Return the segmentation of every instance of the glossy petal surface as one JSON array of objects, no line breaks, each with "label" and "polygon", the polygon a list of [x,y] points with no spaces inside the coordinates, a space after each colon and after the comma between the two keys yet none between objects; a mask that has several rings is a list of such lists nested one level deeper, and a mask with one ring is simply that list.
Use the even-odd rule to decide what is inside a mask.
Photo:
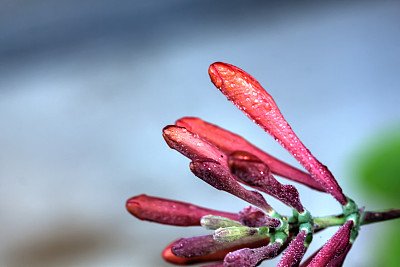
[{"label": "glossy petal surface", "polygon": [[224,154],[229,155],[236,151],[245,151],[254,155],[268,165],[272,173],[302,184],[319,191],[325,192],[325,189],[307,173],[304,172],[274,157],[263,151],[246,140],[242,137],[218,126],[205,121],[199,118],[189,117],[185,117],[176,121],[177,126],[185,127],[188,130],[196,134],[205,140],[219,148]]},{"label": "glossy petal surface", "polygon": [[163,130],[163,136],[168,145],[182,154],[192,160],[208,158],[213,160],[219,163],[223,166],[227,168],[227,156],[216,147],[208,142],[197,135],[187,130],[186,128],[172,125],[170,126],[166,126]]},{"label": "glossy petal surface", "polygon": [[210,214],[229,218],[234,220],[238,220],[238,215],[233,213],[218,211],[201,207],[188,203],[172,200],[148,196],[143,194],[131,198],[127,201],[126,206],[127,210],[134,216],[139,219],[170,225],[183,226],[200,226],[200,222],[202,217]]},{"label": "glossy petal surface", "polygon": [[212,81],[217,88],[232,102],[252,120],[272,136],[308,170],[314,179],[320,183],[323,187],[343,205],[347,204],[347,200],[337,182],[327,167],[320,163],[301,142],[282,115],[276,104],[272,98],[261,86],[254,78],[242,70],[234,66],[224,63],[218,62],[211,65],[209,69],[209,74]]}]

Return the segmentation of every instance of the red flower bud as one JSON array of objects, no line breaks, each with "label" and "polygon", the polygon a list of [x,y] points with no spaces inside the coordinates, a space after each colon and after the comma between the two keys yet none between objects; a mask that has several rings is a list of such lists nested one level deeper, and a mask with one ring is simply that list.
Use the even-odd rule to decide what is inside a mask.
[{"label": "red flower bud", "polygon": [[325,192],[324,188],[308,174],[272,156],[258,148],[240,136],[224,129],[216,125],[204,121],[199,118],[189,117],[185,117],[176,121],[176,125],[179,126],[184,127],[220,149],[224,154],[229,155],[236,151],[245,151],[254,155],[264,162],[270,168],[272,173],[302,184],[319,191]]},{"label": "red flower bud", "polygon": [[168,145],[182,154],[192,160],[208,158],[213,160],[219,163],[224,167],[228,168],[227,163],[227,156],[223,153],[216,147],[198,136],[198,135],[191,132],[186,129],[187,128],[172,125],[166,126],[163,130],[163,136]]},{"label": "red flower bud", "polygon": [[336,180],[326,166],[322,165],[301,142],[282,115],[276,104],[272,98],[261,86],[254,78],[242,70],[234,66],[224,63],[218,62],[211,65],[209,69],[209,74],[212,81],[217,88],[232,102],[251,119],[262,128],[271,135],[309,171],[313,178],[317,181],[334,197],[343,205],[347,204],[347,200]]},{"label": "red flower bud", "polygon": [[241,186],[227,169],[217,162],[206,160],[196,160],[190,163],[190,168],[193,173],[198,177],[212,186],[219,190],[225,191],[238,197],[254,205],[259,207],[268,212],[272,211],[272,209],[261,194],[255,191],[250,191]]},{"label": "red flower bud", "polygon": [[238,266],[245,267],[251,267],[255,266],[259,263],[264,260],[273,258],[277,256],[279,250],[282,245],[278,242],[274,242],[273,244],[266,246],[252,249],[248,248],[241,249],[227,254],[224,260],[224,267],[234,267]]},{"label": "red flower bud", "polygon": [[276,228],[280,226],[281,222],[279,219],[273,218],[269,216],[260,210],[252,206],[248,206],[239,212],[239,220],[241,224],[250,227],[267,227]]},{"label": "red flower bud", "polygon": [[179,257],[189,258],[203,256],[213,254],[219,251],[224,250],[243,245],[256,242],[267,238],[264,236],[256,236],[258,235],[249,236],[230,242],[219,242],[213,239],[213,235],[205,235],[203,236],[198,236],[187,238],[183,238],[178,240],[172,245],[171,250],[173,254]]},{"label": "red flower bud", "polygon": [[278,264],[278,267],[283,267],[298,266],[305,253],[307,248],[305,245],[305,239],[307,235],[306,231],[302,230],[292,241],[286,250],[283,256]]},{"label": "red flower bud", "polygon": [[164,224],[180,226],[200,226],[200,221],[203,216],[212,214],[213,215],[229,218],[234,220],[238,220],[238,215],[233,213],[218,211],[201,207],[188,203],[153,197],[142,194],[131,198],[127,201],[126,206],[127,210],[134,216],[140,219]]},{"label": "red flower bud", "polygon": [[349,219],[335,234],[322,248],[312,260],[308,266],[313,267],[326,266],[332,262],[336,261],[339,257],[343,261],[348,251],[348,247],[350,239],[351,230],[353,226],[353,221]]},{"label": "red flower bud", "polygon": [[283,185],[273,177],[268,166],[253,155],[243,151],[236,151],[228,157],[228,164],[230,167],[232,173],[249,185],[276,198],[286,204],[296,209],[301,214],[304,210],[299,198],[299,194],[296,188],[291,185]]},{"label": "red flower bud", "polygon": [[[269,238],[256,241],[250,241],[247,243],[239,243],[241,244],[236,243],[231,247],[226,248],[213,253],[208,255],[192,257],[190,258],[181,257],[177,256],[172,253],[171,248],[182,239],[178,239],[170,244],[164,249],[162,253],[162,257],[168,262],[174,264],[182,265],[186,265],[204,262],[223,260],[229,252],[244,248],[254,248],[267,245],[269,242]],[[230,243],[225,243],[228,244]]]}]

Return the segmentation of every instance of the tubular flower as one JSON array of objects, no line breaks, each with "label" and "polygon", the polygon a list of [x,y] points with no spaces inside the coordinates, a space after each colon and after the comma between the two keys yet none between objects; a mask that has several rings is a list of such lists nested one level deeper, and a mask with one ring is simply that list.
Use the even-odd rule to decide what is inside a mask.
[{"label": "tubular flower", "polygon": [[[297,159],[307,172],[302,171],[279,160],[253,145],[239,135],[197,118],[189,117],[181,118],[173,125],[166,126],[163,130],[163,136],[169,147],[179,152],[191,160],[189,167],[193,174],[216,189],[223,191],[239,198],[251,205],[233,213],[200,207],[189,203],[143,195],[132,197],[126,203],[127,210],[138,219],[164,224],[180,226],[201,226],[206,229],[214,231],[213,234],[177,239],[167,246],[161,254],[164,259],[173,264],[184,265],[206,262],[217,262],[209,266],[256,266],[265,260],[273,258],[284,252],[277,266],[329,266],[341,266],[355,241],[361,225],[393,219],[400,217],[400,210],[376,211],[366,211],[359,209],[355,202],[344,194],[341,187],[327,167],[318,161],[298,138],[282,115],[275,102],[254,78],[239,68],[225,63],[218,62],[210,65],[209,74],[212,82],[225,96],[251,119],[268,133],[291,154]],[[273,175],[277,175],[315,190],[331,194],[341,205],[343,213],[338,215],[315,217],[302,205],[299,194],[294,185],[281,184]],[[328,242],[310,257],[301,263],[303,257],[315,233],[331,226],[341,226]],[[268,194],[292,208],[293,212],[291,216],[281,215],[267,202],[262,193]],[[254,190],[249,190],[241,185],[249,186]]]}]

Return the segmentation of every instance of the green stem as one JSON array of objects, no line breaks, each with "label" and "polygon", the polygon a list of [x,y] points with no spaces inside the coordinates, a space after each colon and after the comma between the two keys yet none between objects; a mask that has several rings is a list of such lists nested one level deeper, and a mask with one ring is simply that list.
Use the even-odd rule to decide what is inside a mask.
[{"label": "green stem", "polygon": [[316,225],[315,229],[320,229],[329,227],[334,226],[340,226],[344,224],[347,220],[345,216],[342,214],[338,215],[321,217],[314,217],[314,222],[317,226]]}]

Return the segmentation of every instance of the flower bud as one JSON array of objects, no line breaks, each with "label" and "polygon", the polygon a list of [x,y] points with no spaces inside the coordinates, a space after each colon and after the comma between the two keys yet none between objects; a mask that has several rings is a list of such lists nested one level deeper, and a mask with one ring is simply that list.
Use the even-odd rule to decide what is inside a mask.
[{"label": "flower bud", "polygon": [[300,231],[296,238],[292,240],[292,241],[286,250],[283,256],[277,266],[277,267],[298,266],[305,253],[307,248],[305,245],[305,241],[307,234],[307,232],[303,230],[304,231]]},{"label": "flower bud", "polygon": [[202,217],[200,222],[202,227],[203,227],[210,230],[215,230],[219,228],[229,227],[234,226],[242,226],[242,224],[240,222],[232,220],[231,219],[219,216],[209,215],[207,215]]},{"label": "flower bud", "polygon": [[[308,266],[311,267],[327,266],[330,262],[335,260],[340,257],[347,254],[346,250],[350,241],[350,236],[353,225],[353,221],[349,220],[342,226],[322,248],[318,253],[312,260]],[[343,260],[344,262],[344,257]]]},{"label": "flower bud", "polygon": [[127,201],[126,206],[127,210],[134,216],[141,220],[145,220],[164,224],[180,226],[200,226],[200,221],[203,216],[211,214],[237,220],[238,218],[237,214],[208,209],[188,203],[160,198],[153,197],[142,194],[131,198]]},{"label": "flower bud", "polygon": [[296,209],[300,213],[304,211],[304,209],[300,201],[297,189],[291,185],[283,185],[274,178],[270,171],[269,167],[263,162],[255,156],[245,151],[236,151],[228,157],[228,164],[230,167],[232,173],[249,185],[259,190],[272,196],[286,204]]},{"label": "flower bud", "polygon": [[264,162],[270,168],[272,173],[302,184],[318,191],[325,192],[325,189],[307,173],[296,168],[274,157],[255,146],[240,136],[227,130],[198,118],[192,117],[185,117],[174,122],[178,126],[184,127],[188,130],[196,134],[200,137],[217,147],[225,154],[229,155],[236,151],[245,151],[254,155]]},{"label": "flower bud", "polygon": [[301,142],[282,115],[273,99],[262,87],[255,79],[244,71],[232,65],[220,62],[216,62],[209,67],[209,73],[211,80],[214,84],[226,97],[252,120],[267,132],[303,165],[305,169],[309,171],[313,178],[321,184],[325,189],[329,193],[338,200],[341,205],[345,205],[347,200],[341,188],[327,167],[320,163]]},{"label": "flower bud", "polygon": [[220,228],[215,231],[213,235],[214,240],[218,241],[219,242],[230,242],[249,236],[258,235],[260,231],[256,228],[251,228],[244,226],[236,226],[232,227]]},{"label": "flower bud", "polygon": [[281,220],[269,216],[260,210],[254,207],[250,206],[248,206],[239,212],[239,220],[241,224],[249,227],[265,227],[276,228],[280,226],[281,224]]},{"label": "flower bud", "polygon": [[206,160],[195,160],[190,163],[190,168],[193,173],[198,177],[212,186],[219,190],[225,191],[238,197],[248,202],[261,208],[266,211],[272,211],[272,209],[265,200],[261,194],[255,191],[250,191],[241,186],[235,179],[227,169],[217,162]]},{"label": "flower bud", "polygon": [[251,267],[255,266],[264,260],[273,258],[277,256],[279,250],[282,245],[278,242],[274,242],[274,243],[270,245],[252,249],[248,248],[244,248],[227,254],[224,260],[224,267],[234,267],[238,266],[245,267]]}]

